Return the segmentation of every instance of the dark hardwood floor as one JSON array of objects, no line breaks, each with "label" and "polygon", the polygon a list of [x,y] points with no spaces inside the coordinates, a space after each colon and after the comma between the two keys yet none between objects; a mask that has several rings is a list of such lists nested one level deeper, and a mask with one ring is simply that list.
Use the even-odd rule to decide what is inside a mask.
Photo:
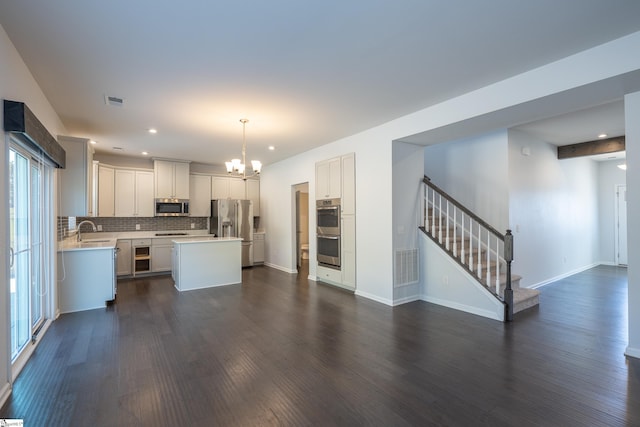
[{"label": "dark hardwood floor", "polygon": [[627,270],[603,265],[542,288],[540,307],[518,314],[514,323],[506,324],[418,301],[392,308],[325,285],[307,281],[305,271],[297,277],[263,266],[243,271],[243,284],[178,294],[169,276],[120,281],[116,306],[62,316],[53,324],[14,385],[13,394],[0,412],[0,418],[23,418],[26,426],[179,426],[326,425],[579,426],[640,426],[640,360],[624,358],[627,335]]}]

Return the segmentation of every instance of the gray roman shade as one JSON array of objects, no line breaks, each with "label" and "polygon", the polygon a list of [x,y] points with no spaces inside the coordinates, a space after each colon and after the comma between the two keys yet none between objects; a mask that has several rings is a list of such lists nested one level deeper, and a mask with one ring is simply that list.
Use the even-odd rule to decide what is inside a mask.
[{"label": "gray roman shade", "polygon": [[21,141],[29,146],[37,152],[41,152],[45,155],[59,168],[65,168],[66,153],[62,147],[24,103],[4,99],[4,131],[19,136]]}]

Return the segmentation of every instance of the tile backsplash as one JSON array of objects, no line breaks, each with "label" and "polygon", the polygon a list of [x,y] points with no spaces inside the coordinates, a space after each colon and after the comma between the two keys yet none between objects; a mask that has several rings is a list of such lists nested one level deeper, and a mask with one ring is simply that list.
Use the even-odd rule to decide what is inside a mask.
[{"label": "tile backsplash", "polygon": [[[208,229],[209,217],[58,217],[58,240],[62,240],[70,228],[75,230],[75,224],[79,223],[83,220],[90,220],[97,225],[102,225],[102,232],[154,231],[171,230],[204,230]],[[139,230],[136,229],[136,225],[139,225]],[[191,228],[191,224],[194,224],[194,228]]]}]

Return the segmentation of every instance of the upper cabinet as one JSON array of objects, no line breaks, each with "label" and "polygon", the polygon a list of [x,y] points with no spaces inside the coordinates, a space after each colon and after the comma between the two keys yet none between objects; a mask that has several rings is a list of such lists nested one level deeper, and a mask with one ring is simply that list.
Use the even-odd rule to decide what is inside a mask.
[{"label": "upper cabinet", "polygon": [[351,153],[341,157],[341,191],[342,195],[341,200],[342,215],[355,215],[355,169],[355,153]]},{"label": "upper cabinet", "polygon": [[154,175],[151,171],[147,171],[124,169],[115,169],[115,216],[120,217],[154,217],[153,179]]},{"label": "upper cabinet", "polygon": [[244,180],[240,178],[232,177],[213,176],[211,182],[211,200],[224,199],[247,199],[253,201],[253,216],[260,216],[260,181],[257,179],[248,179]]},{"label": "upper cabinet", "polygon": [[185,162],[161,160],[154,160],[155,194],[155,198],[166,198],[189,199],[189,163]]},{"label": "upper cabinet", "polygon": [[97,200],[97,209],[96,216],[103,217],[111,217],[115,216],[115,171],[113,167],[102,165],[104,164],[97,164],[97,194],[95,195]]},{"label": "upper cabinet", "polygon": [[341,158],[337,157],[316,163],[316,199],[332,199],[341,197]]},{"label": "upper cabinet", "polygon": [[60,170],[60,197],[59,216],[93,216],[93,155],[94,151],[89,139],[63,136],[59,136],[58,141],[65,151],[66,155],[66,168]]},{"label": "upper cabinet", "polygon": [[245,181],[239,178],[212,176],[212,199],[246,199]]},{"label": "upper cabinet", "polygon": [[192,174],[190,177],[190,184],[189,209],[191,217],[209,217],[211,208],[212,178],[210,175],[198,175]]}]

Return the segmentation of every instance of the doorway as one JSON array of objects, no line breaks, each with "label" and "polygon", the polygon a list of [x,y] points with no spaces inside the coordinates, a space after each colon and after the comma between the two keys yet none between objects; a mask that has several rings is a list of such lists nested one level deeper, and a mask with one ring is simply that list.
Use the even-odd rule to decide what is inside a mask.
[{"label": "doorway", "polygon": [[616,262],[617,264],[626,266],[628,261],[627,260],[627,194],[626,185],[616,185],[616,223],[615,230],[616,234],[615,238]]},{"label": "doorway", "polygon": [[309,198],[308,183],[302,183],[294,186],[295,198],[295,221],[296,243],[295,248],[296,262],[296,266],[299,273],[305,268],[308,272],[309,256]]}]

